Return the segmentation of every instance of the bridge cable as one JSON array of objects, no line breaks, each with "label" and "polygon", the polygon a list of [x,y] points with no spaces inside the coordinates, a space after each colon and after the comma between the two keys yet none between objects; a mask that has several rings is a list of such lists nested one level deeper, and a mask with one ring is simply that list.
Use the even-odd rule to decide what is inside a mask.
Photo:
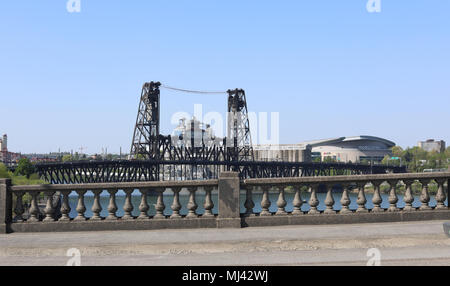
[{"label": "bridge cable", "polygon": [[227,94],[227,92],[225,91],[203,91],[191,90],[183,89],[172,87],[165,85],[161,85],[162,88],[168,89],[180,92],[192,93],[199,94]]}]

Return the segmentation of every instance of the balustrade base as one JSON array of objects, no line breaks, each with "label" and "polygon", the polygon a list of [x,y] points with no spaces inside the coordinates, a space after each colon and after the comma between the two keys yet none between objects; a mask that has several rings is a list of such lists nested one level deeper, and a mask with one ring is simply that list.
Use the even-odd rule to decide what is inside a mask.
[{"label": "balustrade base", "polygon": [[218,218],[217,221],[217,228],[241,228],[242,226],[241,218],[232,218],[228,219]]},{"label": "balustrade base", "polygon": [[379,212],[357,213],[356,212],[331,214],[322,213],[318,214],[294,215],[290,214],[286,216],[279,216],[275,215],[271,216],[261,216],[249,217],[241,216],[242,226],[249,227],[278,226],[283,225],[313,225],[336,224],[348,224],[371,223],[396,222],[418,221],[437,220],[445,220],[450,219],[450,210],[429,210],[431,211],[409,212],[404,211],[394,212]]},{"label": "balustrade base", "polygon": [[130,220],[120,220],[84,221],[78,221],[74,220],[70,221],[57,221],[49,223],[37,222],[11,223],[9,226],[8,232],[60,232],[83,231],[102,231],[125,230],[147,230],[170,229],[185,229],[208,228],[217,228],[216,217],[211,218],[191,219],[161,219],[155,220],[151,219],[145,220],[140,220],[136,219]]}]

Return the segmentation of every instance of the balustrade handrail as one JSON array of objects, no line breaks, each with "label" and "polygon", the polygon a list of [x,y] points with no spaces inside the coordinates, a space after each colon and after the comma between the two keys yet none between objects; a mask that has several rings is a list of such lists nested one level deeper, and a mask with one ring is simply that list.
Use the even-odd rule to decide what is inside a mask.
[{"label": "balustrade handrail", "polygon": [[99,183],[73,184],[54,184],[32,185],[19,185],[11,186],[11,190],[14,192],[21,191],[37,191],[41,192],[48,191],[76,190],[119,189],[128,189],[133,188],[137,189],[150,188],[165,188],[194,187],[217,186],[219,181],[220,180],[214,179],[216,180],[204,180],[182,181],[156,181],[134,182],[110,183]]},{"label": "balustrade handrail", "polygon": [[450,172],[437,172],[435,173],[413,173],[391,174],[363,175],[341,176],[326,176],[306,177],[284,178],[274,178],[252,179],[247,179],[243,181],[243,185],[255,186],[268,185],[310,184],[321,184],[342,183],[349,182],[347,183],[358,182],[380,182],[392,180],[420,180],[427,179],[431,180],[436,179],[441,179],[445,180],[450,178]]}]

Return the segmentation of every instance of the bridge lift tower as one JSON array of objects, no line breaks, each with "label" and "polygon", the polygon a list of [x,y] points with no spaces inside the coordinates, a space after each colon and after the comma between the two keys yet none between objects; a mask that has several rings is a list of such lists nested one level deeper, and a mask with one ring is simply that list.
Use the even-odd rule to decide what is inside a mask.
[{"label": "bridge lift tower", "polygon": [[136,122],[130,154],[131,158],[138,159],[151,159],[155,160],[160,159],[159,145],[160,111],[160,90],[161,82],[151,82],[143,84]]},{"label": "bridge lift tower", "polygon": [[237,162],[242,161],[254,161],[254,156],[251,137],[246,98],[244,89],[236,89],[234,90],[228,90],[228,106],[227,141],[229,160]]}]

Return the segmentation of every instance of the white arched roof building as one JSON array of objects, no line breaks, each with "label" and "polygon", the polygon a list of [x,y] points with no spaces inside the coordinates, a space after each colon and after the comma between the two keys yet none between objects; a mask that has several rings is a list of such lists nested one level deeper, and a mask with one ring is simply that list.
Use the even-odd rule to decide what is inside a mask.
[{"label": "white arched roof building", "polygon": [[313,158],[319,156],[323,159],[329,156],[339,162],[351,162],[355,163],[364,160],[379,162],[387,155],[392,156],[391,148],[397,145],[393,142],[382,138],[371,136],[355,136],[351,137],[343,137],[321,140],[300,143],[303,145],[311,145],[311,153]]}]

